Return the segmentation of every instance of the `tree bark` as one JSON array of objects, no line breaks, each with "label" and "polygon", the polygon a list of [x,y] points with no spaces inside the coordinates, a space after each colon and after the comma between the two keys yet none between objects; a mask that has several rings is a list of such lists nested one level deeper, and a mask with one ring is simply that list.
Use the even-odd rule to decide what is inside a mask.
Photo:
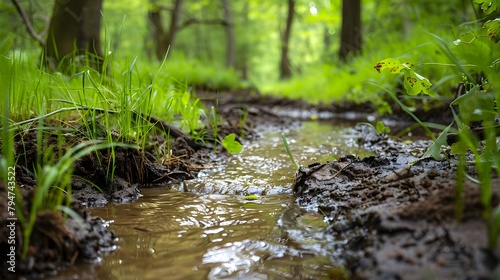
[{"label": "tree bark", "polygon": [[49,28],[48,35],[44,49],[44,62],[46,66],[53,70],[58,70],[67,72],[71,64],[75,64],[78,57],[82,56],[84,59],[82,63],[95,69],[102,73],[103,67],[103,56],[101,47],[100,34],[101,18],[102,0],[80,0],[76,1],[56,0],[54,6]]},{"label": "tree bark", "polygon": [[282,34],[281,43],[281,51],[280,74],[280,79],[284,79],[288,78],[292,76],[292,72],[291,63],[289,57],[289,43],[291,35],[291,32],[294,15],[295,0],[288,0],[288,12],[286,24],[284,33]]},{"label": "tree bark", "polygon": [[225,26],[224,24],[226,35],[227,44],[226,57],[226,65],[229,69],[230,68],[234,67],[235,63],[235,45],[234,30],[232,18],[231,7],[229,1],[230,0],[222,0],[224,12],[224,16]]},{"label": "tree bark", "polygon": [[153,33],[153,37],[155,41],[155,53],[158,60],[163,60],[168,54],[172,52],[180,22],[181,13],[183,6],[183,0],[175,0],[175,3],[170,15],[170,24],[167,32],[163,29],[162,21],[161,10],[155,0],[151,2],[153,9],[148,12],[148,16],[154,28]]},{"label": "tree bark", "polygon": [[[240,47],[240,51],[238,53],[238,61],[237,66],[240,70],[241,72],[241,76],[243,80],[248,80],[249,64],[248,66],[249,48],[249,42],[246,38],[242,47]],[[248,19],[249,8],[248,1],[245,1],[243,5],[243,10],[242,14],[243,18],[243,26],[248,27],[249,25],[249,17]]]},{"label": "tree bark", "polygon": [[342,20],[341,41],[339,53],[339,57],[341,61],[346,61],[350,54],[355,54],[360,52],[362,48],[361,23],[361,0],[342,0]]}]

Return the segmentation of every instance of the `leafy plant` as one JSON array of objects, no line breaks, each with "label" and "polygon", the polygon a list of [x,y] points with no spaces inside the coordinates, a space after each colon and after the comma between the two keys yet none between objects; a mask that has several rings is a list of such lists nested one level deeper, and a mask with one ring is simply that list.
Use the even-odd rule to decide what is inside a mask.
[{"label": "leafy plant", "polygon": [[233,133],[232,133],[223,138],[222,145],[230,154],[236,154],[242,151],[242,144],[235,140],[236,135]]},{"label": "leafy plant", "polygon": [[431,85],[428,79],[422,76],[416,72],[412,69],[412,65],[408,62],[402,63],[399,59],[393,58],[390,58],[380,61],[373,67],[379,72],[387,70],[391,73],[403,73],[404,75],[403,84],[405,89],[408,94],[412,95],[416,95],[422,92],[426,94],[431,95],[430,89]]},{"label": "leafy plant", "polygon": [[382,135],[386,134],[390,132],[390,128],[385,125],[382,121],[379,121],[374,125],[368,122],[361,122],[357,124],[363,124],[372,127],[378,134]]},{"label": "leafy plant", "polygon": [[[26,257],[29,245],[30,237],[37,218],[37,214],[43,211],[59,211],[63,210],[67,213],[72,213],[68,210],[71,200],[71,180],[73,164],[77,160],[91,153],[100,149],[112,148],[117,146],[128,147],[136,147],[132,145],[104,142],[100,140],[94,140],[80,143],[70,149],[62,155],[63,145],[67,145],[60,136],[58,140],[57,148],[59,152],[55,154],[53,148],[45,145],[43,139],[45,128],[42,120],[40,120],[38,125],[37,142],[37,159],[35,171],[36,187],[29,211],[23,207],[22,196],[16,196],[20,199],[18,202],[17,215],[23,225],[23,240],[22,257]],[[29,213],[26,217],[23,213]]]}]

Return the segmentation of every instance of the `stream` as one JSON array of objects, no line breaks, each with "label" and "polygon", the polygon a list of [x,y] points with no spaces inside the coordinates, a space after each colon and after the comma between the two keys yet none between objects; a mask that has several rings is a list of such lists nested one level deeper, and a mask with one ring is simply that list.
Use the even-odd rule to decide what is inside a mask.
[{"label": "stream", "polygon": [[[90,209],[91,214],[105,219],[119,238],[118,249],[105,255],[98,264],[79,264],[64,270],[51,279],[259,279],[346,278],[347,273],[335,259],[336,254],[333,244],[346,242],[346,240],[333,240],[323,232],[327,225],[322,215],[314,211],[308,211],[295,205],[292,191],[295,169],[284,147],[280,132],[270,132],[257,140],[245,145],[241,153],[232,157],[227,165],[200,172],[199,178],[174,185],[142,189],[140,198],[133,203],[113,204]],[[300,127],[284,131],[293,155],[299,165],[331,161],[345,154],[352,154],[364,157],[370,153],[357,146],[355,139],[359,133],[352,128],[352,123],[305,122]]]}]

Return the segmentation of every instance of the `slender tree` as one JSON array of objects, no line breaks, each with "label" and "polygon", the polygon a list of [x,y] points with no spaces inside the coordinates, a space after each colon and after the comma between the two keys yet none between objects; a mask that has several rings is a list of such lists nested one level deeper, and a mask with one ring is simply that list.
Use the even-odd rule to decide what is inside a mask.
[{"label": "slender tree", "polygon": [[155,43],[155,52],[157,59],[162,60],[173,48],[175,41],[180,22],[181,14],[183,7],[183,0],[175,0],[174,5],[172,9],[170,9],[170,22],[168,30],[165,30],[163,27],[161,8],[158,4],[156,0],[151,0],[151,6],[153,8],[149,10],[148,15],[150,21],[153,27],[153,35]]},{"label": "slender tree", "polygon": [[361,51],[362,47],[361,24],[361,0],[342,0],[342,20],[341,41],[339,53],[339,57],[342,61],[346,61],[348,55],[358,53]]},{"label": "slender tree", "polygon": [[292,76],[292,72],[291,63],[289,57],[289,45],[291,34],[292,24],[294,19],[295,9],[295,0],[288,0],[288,6],[287,19],[285,29],[281,37],[281,49],[280,72],[280,79],[284,79],[288,78]]},{"label": "slender tree", "polygon": [[230,0],[222,0],[223,7],[224,11],[224,19],[225,23],[224,25],[226,36],[227,43],[226,58],[226,64],[227,68],[234,67],[235,61],[235,43],[234,30],[232,18],[231,7],[229,1]]},{"label": "slender tree", "polygon": [[[248,76],[249,68],[248,62],[250,47],[250,43],[248,39],[245,38],[248,36],[239,36],[239,41],[243,42],[239,48],[237,63],[237,68],[241,71],[241,75],[243,80],[248,80]],[[249,11],[249,6],[248,1],[243,2],[242,16],[242,20],[243,24],[240,24],[246,28],[248,28],[250,22],[248,17]]]}]

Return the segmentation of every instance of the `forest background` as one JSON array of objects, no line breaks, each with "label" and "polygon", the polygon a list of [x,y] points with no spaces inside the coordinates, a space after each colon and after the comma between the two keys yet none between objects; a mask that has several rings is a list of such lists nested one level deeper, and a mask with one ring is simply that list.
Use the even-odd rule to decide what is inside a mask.
[{"label": "forest background", "polygon": [[[417,65],[418,72],[434,81],[433,92],[449,97],[461,80],[461,72],[449,67],[428,67],[426,63],[449,63],[449,58],[440,49],[436,35],[451,46],[465,32],[478,27],[476,20],[481,11],[480,6],[472,1],[419,1],[413,0],[333,1],[329,0],[313,1],[292,0],[270,1],[253,0],[245,1],[192,1],[186,0],[166,1],[88,1],[90,5],[102,5],[102,18],[100,34],[102,53],[116,64],[129,65],[136,59],[142,64],[149,63],[159,65],[168,53],[165,66],[173,79],[211,89],[232,89],[246,85],[256,86],[263,92],[294,98],[305,98],[312,103],[323,102],[328,103],[347,99],[359,103],[369,101],[382,113],[390,111],[381,90],[374,83],[390,90],[397,89],[394,76],[374,71],[373,66],[383,58],[396,57]],[[4,1],[0,6],[3,44],[19,51],[24,59],[39,62],[40,46],[27,31],[25,24],[10,1]],[[25,12],[35,34],[42,38],[47,34],[54,1],[16,1]],[[343,25],[348,37],[341,37]],[[478,57],[464,57],[463,60],[473,60]],[[66,1],[55,1],[64,5]]]}]

